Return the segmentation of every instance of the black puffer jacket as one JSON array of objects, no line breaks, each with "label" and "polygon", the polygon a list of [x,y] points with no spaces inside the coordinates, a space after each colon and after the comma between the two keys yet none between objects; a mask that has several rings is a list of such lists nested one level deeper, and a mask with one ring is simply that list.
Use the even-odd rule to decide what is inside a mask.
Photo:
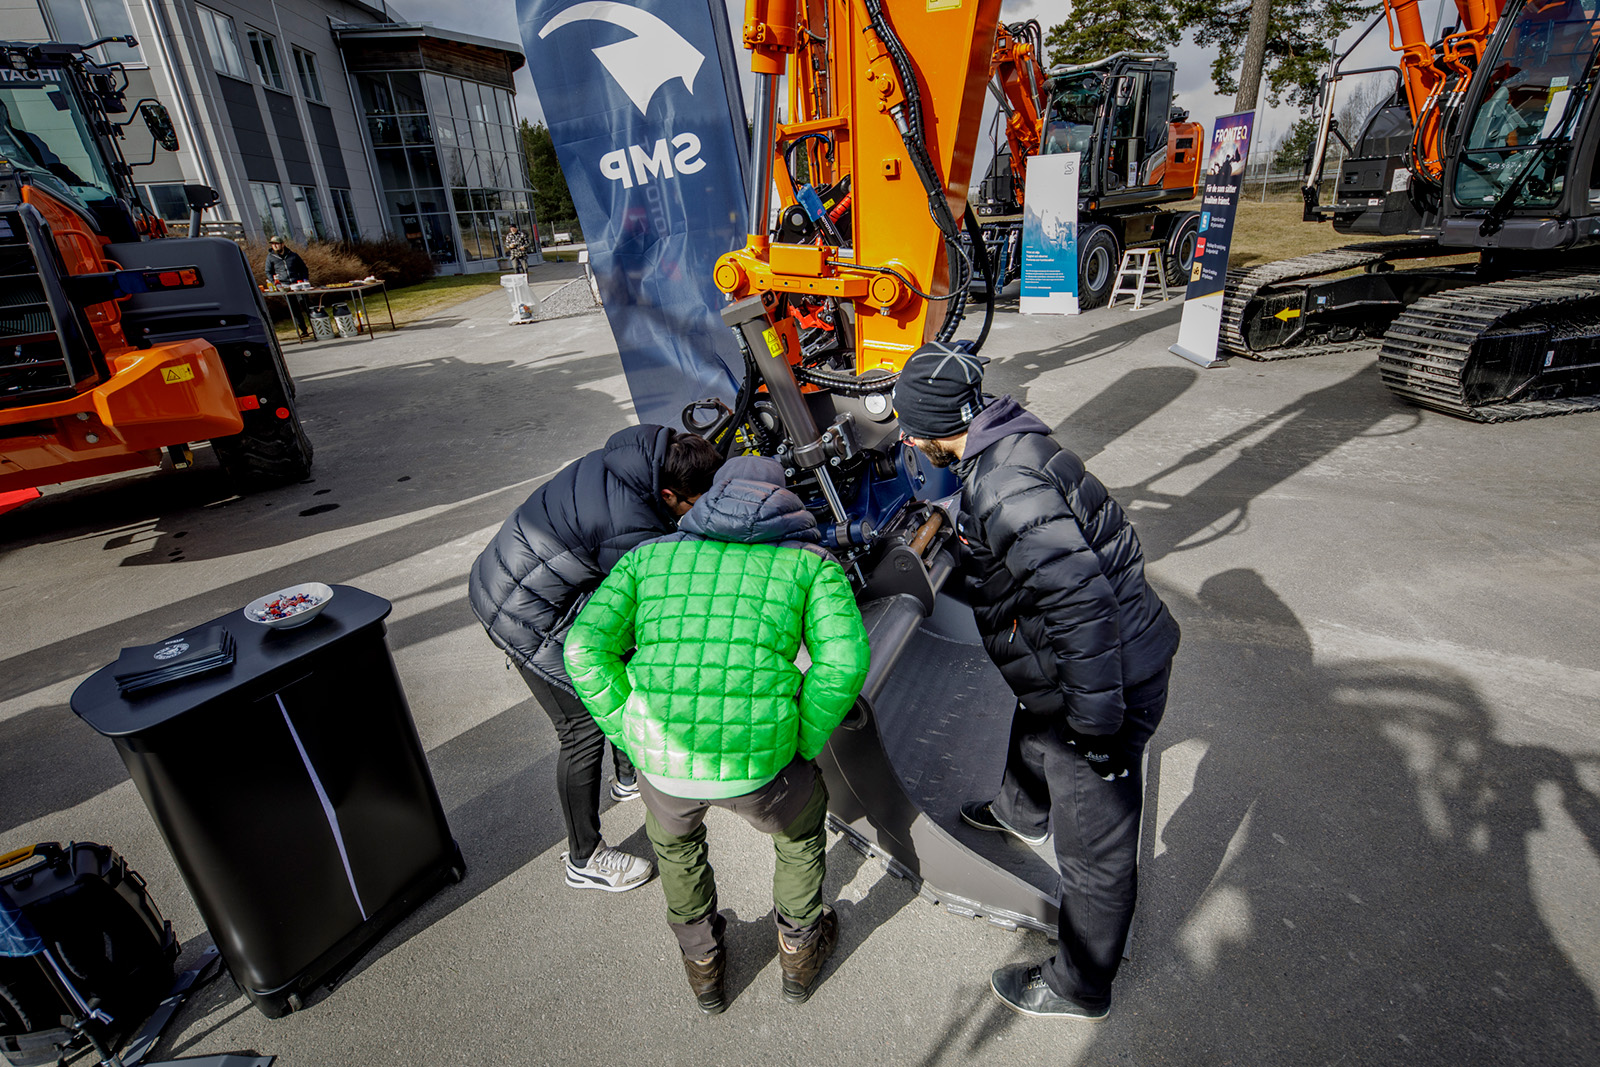
[{"label": "black puffer jacket", "polygon": [[1123,511],[1076,455],[1055,443],[1046,425],[1007,396],[991,402],[969,428],[964,459],[955,468],[966,490],[962,533],[972,554],[969,567],[974,610],[986,648],[1021,703],[1033,712],[1065,714],[1069,727],[1083,734],[1106,735],[1120,728],[1124,716],[1123,690],[1154,675],[1169,663],[1180,642],[1178,624],[1145,580],[1141,546]]},{"label": "black puffer jacket", "polygon": [[617,431],[602,448],[571,464],[538,489],[512,514],[473,565],[469,581],[469,602],[493,641],[516,662],[570,693],[573,689],[563,666],[563,640],[579,610],[620,558],[639,543],[673,531],[676,522],[661,500],[659,479],[671,432],[663,426],[644,425]]}]

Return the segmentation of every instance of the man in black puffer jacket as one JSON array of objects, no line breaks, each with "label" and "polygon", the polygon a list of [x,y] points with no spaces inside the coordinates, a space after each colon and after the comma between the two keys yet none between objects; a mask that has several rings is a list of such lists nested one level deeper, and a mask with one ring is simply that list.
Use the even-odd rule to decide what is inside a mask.
[{"label": "man in black puffer jacket", "polygon": [[[554,725],[560,745],[557,766],[558,793],[567,830],[566,881],[570,887],[620,892],[646,884],[653,870],[651,863],[604,844],[598,812],[605,737],[575,692],[563,665],[564,637],[582,607],[619,559],[639,543],[674,531],[678,520],[709,487],[722,458],[705,439],[654,424],[621,429],[601,448],[572,463],[534,492],[508,519],[471,568],[468,601],[492,639],[518,667],[529,688]],[[634,769],[625,753],[612,749],[616,779],[611,796],[622,801],[639,795]]]},{"label": "man in black puffer jacket", "polygon": [[993,972],[992,989],[1010,1007],[1028,1015],[1095,1019],[1104,1017],[1134,909],[1144,747],[1164,714],[1171,660],[1180,642],[1178,624],[1146,581],[1140,542],[1121,509],[1077,456],[1056,444],[1047,426],[1008,396],[996,399],[982,393],[982,360],[948,345],[924,345],[904,366],[894,395],[904,436],[938,466],[953,465],[965,488],[961,534],[968,549],[971,602],[986,649],[1018,699],[1003,782],[995,800],[964,803],[961,817],[971,825],[1042,845],[1053,828],[1061,880],[1059,948],[1044,965],[1013,965]]}]

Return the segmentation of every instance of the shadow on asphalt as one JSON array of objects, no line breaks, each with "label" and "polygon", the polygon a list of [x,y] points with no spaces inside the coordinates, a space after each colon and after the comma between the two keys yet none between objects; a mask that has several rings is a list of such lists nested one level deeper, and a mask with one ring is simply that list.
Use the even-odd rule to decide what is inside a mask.
[{"label": "shadow on asphalt", "polygon": [[[1195,599],[1166,595],[1184,625],[1184,648],[1175,669],[1178,698],[1152,742],[1150,780],[1186,793],[1174,807],[1152,789],[1146,806],[1134,959],[1123,967],[1111,1016],[1094,1027],[1074,1062],[1271,1063],[1395,1062],[1577,1064],[1587,1062],[1600,1036],[1600,1011],[1561,941],[1584,927],[1573,901],[1549,898],[1551,874],[1534,870],[1532,846],[1543,837],[1542,853],[1600,851],[1600,804],[1570,757],[1553,749],[1501,742],[1485,700],[1466,678],[1436,663],[1407,659],[1319,662],[1303,624],[1254,570],[1233,568],[1206,580]],[[969,1062],[982,1053],[999,1054],[1012,1027],[1042,1025],[1008,1011],[985,988],[951,1010],[921,1067]],[[1029,934],[1010,962],[1042,960],[1055,950],[1040,935]],[[1197,669],[1202,662],[1230,664],[1227,671]],[[994,962],[972,963],[976,982]]]},{"label": "shadow on asphalt", "polygon": [[[388,520],[403,521],[321,552],[306,555],[250,577],[159,603],[121,620],[0,660],[0,701],[11,700],[98,668],[114,659],[121,647],[145,643],[232,611],[267,591],[306,578],[337,584],[425,552],[502,521],[541,479],[595,446],[622,422],[617,401],[603,390],[582,386],[619,374],[613,357],[596,356],[561,365],[561,391],[527,385],[531,365],[514,363],[470,364],[448,358],[302,380],[301,400],[318,445],[318,468],[310,481],[236,499],[217,468],[156,472],[50,495],[6,516],[0,558],[18,547],[76,539],[99,540],[107,550],[120,551],[135,543],[149,547],[122,562],[131,565],[210,559],[279,546],[317,534]],[[0,832],[65,804],[103,776],[71,756],[41,791],[22,792],[17,777],[0,773]],[[11,743],[34,737],[55,711],[45,708],[0,723],[0,766],[33,758]],[[431,453],[424,463],[414,450],[424,447]]]},{"label": "shadow on asphalt", "polygon": [[[1136,958],[1123,972],[1111,1018],[1095,1027],[1081,1063],[1126,1056],[1183,1063],[1361,1061],[1578,1063],[1600,1043],[1600,1011],[1562,942],[1575,928],[1559,901],[1560,879],[1534,864],[1553,847],[1600,851],[1600,806],[1571,758],[1553,749],[1502,741],[1484,699],[1466,678],[1432,661],[1319,659],[1306,628],[1256,571],[1237,567],[1209,577],[1194,598],[1161,590],[1185,629],[1170,712],[1152,742],[1151,776],[1183,797],[1166,806],[1153,789],[1147,806]],[[159,520],[151,551],[202,558],[291,541],[309,532],[440,510],[280,568],[0,661],[0,699],[19,698],[108,662],[118,649],[234,609],[262,590],[308,573],[338,582],[426,551],[501,521],[530,488],[515,483],[556,467],[591,444],[540,441],[536,426],[559,406],[562,424],[616,425],[616,402],[597,390],[522,388],[523,365],[433,361],[306,380],[320,420],[376,420],[372,433],[329,433],[327,464],[349,449],[357,481],[381,488],[331,496],[341,509],[289,525],[259,521],[269,503],[280,513],[313,505],[323,484],[291,487],[235,504],[227,522],[203,523],[204,472],[153,476],[38,501],[8,526],[13,542],[123,536]],[[1250,502],[1397,413],[1411,415],[1364,368],[1189,453],[1155,476],[1111,491],[1133,513],[1150,560],[1214,542],[1248,525]],[[451,823],[471,865],[466,881],[429,901],[367,956],[361,967],[450,914],[558,843],[557,818],[503,819],[503,812],[549,794],[555,754],[521,763],[538,719],[529,700],[451,739],[428,753]],[[59,705],[46,704],[0,723],[0,830],[82,802],[125,777],[113,751]],[[1176,367],[1136,369],[1081,406],[1061,430],[1064,441],[1092,456],[1181,396],[1198,373]],[[974,973],[925,1064],[964,1062],[1024,1021],[995,1002],[985,987],[990,961],[964,960]],[[844,918],[842,959],[912,896],[909,888],[883,878]],[[772,958],[770,919],[740,921],[731,983],[742,993]],[[471,621],[463,600],[396,622],[391,639],[400,648]],[[1259,438],[1186,492],[1162,491],[1161,482]],[[511,389],[527,402],[487,433],[474,408]],[[444,459],[422,485],[406,449],[437,437]],[[618,374],[610,356],[568,363],[569,386]],[[1092,354],[1080,340],[1015,358],[1060,365]],[[829,895],[850,878],[851,851],[830,850]],[[1100,330],[1100,344],[1177,311],[1176,306]],[[1040,959],[1052,951],[1041,936],[1025,934],[1013,958]],[[397,411],[373,410],[399,376]],[[386,445],[379,459],[364,456],[374,435]]]}]

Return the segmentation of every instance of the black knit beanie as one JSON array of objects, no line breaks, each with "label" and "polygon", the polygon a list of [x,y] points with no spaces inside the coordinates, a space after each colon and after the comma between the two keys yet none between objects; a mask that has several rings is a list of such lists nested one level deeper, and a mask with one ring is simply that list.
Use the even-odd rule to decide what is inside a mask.
[{"label": "black knit beanie", "polygon": [[943,342],[931,342],[921,346],[903,367],[894,391],[894,402],[900,425],[905,433],[921,439],[949,438],[961,434],[984,407],[982,390],[984,358]]}]

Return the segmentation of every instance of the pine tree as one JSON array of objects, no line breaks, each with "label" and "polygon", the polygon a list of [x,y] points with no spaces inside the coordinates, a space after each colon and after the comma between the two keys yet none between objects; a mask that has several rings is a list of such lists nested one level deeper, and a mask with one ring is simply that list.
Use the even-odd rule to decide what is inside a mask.
[{"label": "pine tree", "polygon": [[1045,43],[1050,64],[1083,63],[1123,51],[1165,53],[1166,46],[1177,42],[1177,30],[1168,12],[1169,5],[1150,0],[1080,0],[1074,6],[1071,18],[1049,30]]},{"label": "pine tree", "polygon": [[[1272,0],[1264,63],[1268,103],[1277,106],[1285,100],[1304,114],[1317,105],[1319,76],[1326,70],[1330,57],[1329,42],[1347,28],[1368,18],[1380,8],[1377,0]],[[1216,55],[1212,65],[1212,82],[1219,93],[1231,94],[1238,90],[1239,71],[1250,22],[1252,0],[1174,0],[1173,21],[1179,29],[1192,32],[1196,43],[1215,49]]]},{"label": "pine tree", "polygon": [[541,224],[576,220],[576,211],[565,178],[558,161],[550,132],[543,123],[531,124],[525,119],[520,122],[520,130],[524,145],[536,217]]}]

